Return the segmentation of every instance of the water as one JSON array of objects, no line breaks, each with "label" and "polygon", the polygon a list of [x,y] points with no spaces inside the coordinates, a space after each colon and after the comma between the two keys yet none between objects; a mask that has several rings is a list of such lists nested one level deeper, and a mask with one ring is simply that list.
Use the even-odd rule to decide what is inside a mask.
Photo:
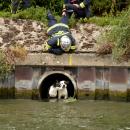
[{"label": "water", "polygon": [[130,130],[130,103],[122,102],[99,101],[81,100],[79,100],[75,102],[70,103],[66,103],[62,101],[56,102],[46,102],[35,100],[0,100],[0,130]]}]

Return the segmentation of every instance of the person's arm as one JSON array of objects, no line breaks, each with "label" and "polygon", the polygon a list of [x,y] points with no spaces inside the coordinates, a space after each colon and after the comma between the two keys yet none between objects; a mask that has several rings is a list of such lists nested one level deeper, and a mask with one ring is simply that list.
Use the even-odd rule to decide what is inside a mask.
[{"label": "person's arm", "polygon": [[52,38],[47,41],[48,47],[48,52],[58,55],[61,55],[63,52],[63,50],[57,45],[59,41],[58,42],[59,38],[55,37],[54,37]]},{"label": "person's arm", "polygon": [[82,0],[84,1],[79,4],[80,8],[84,8],[88,6],[90,6],[90,0]]},{"label": "person's arm", "polygon": [[70,37],[72,42],[71,44],[70,51],[72,51],[76,50],[76,42],[75,38],[71,35]]},{"label": "person's arm", "polygon": [[[72,8],[74,7],[72,6],[74,6],[78,8],[84,8],[88,6],[90,6],[90,0],[82,0],[84,1],[78,4],[71,4],[68,2],[69,3],[66,2],[66,4],[70,4],[70,5],[67,6],[71,6],[73,7],[69,7]],[[64,0],[66,1],[67,1],[68,0]]]},{"label": "person's arm", "polygon": [[47,42],[48,45],[52,48],[56,47],[57,46],[57,42],[58,38],[57,37],[54,37],[50,38]]},{"label": "person's arm", "polygon": [[64,51],[60,48],[50,48],[48,51],[51,53],[58,55],[61,55],[63,52]]},{"label": "person's arm", "polygon": [[70,0],[64,0],[63,8],[62,11],[62,15],[65,15],[65,12],[69,13],[68,14],[68,16],[71,16],[74,10],[73,8],[76,7],[74,5],[70,3]]}]

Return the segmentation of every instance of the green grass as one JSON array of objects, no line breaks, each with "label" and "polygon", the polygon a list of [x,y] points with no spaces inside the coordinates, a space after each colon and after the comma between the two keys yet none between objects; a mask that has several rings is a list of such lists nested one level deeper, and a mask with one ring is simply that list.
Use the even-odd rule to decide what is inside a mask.
[{"label": "green grass", "polygon": [[9,17],[10,18],[11,17],[11,13],[9,12],[0,11],[0,17]]},{"label": "green grass", "polygon": [[89,23],[94,23],[99,26],[113,25],[118,25],[121,20],[120,17],[111,17],[107,16],[105,17],[93,17],[88,20]]},{"label": "green grass", "polygon": [[[30,8],[29,8],[25,10],[19,10],[16,14],[12,14],[9,12],[0,11],[0,17],[10,18],[23,19],[30,19],[40,21],[44,23],[47,23],[46,15],[47,11],[45,8],[41,7],[35,7],[37,8],[32,7]],[[84,23],[95,23],[97,25],[101,26],[112,25],[116,25],[120,22],[121,18],[121,16],[114,17],[112,16],[105,16],[101,17],[92,17],[88,19],[90,20],[86,19],[80,19],[79,22]],[[71,19],[70,17],[70,21],[69,25],[72,27],[79,21],[77,21],[72,17]],[[58,21],[60,20],[60,16],[58,15],[54,12],[54,14],[58,20]]]},{"label": "green grass", "polygon": [[[117,25],[115,26],[111,26],[111,30],[110,31],[103,34],[102,35],[100,39],[99,43],[109,43],[114,45],[112,49],[112,53],[113,59],[122,60],[124,59],[127,60],[130,54],[130,21],[129,23],[130,19],[130,9],[129,7],[128,11],[124,12],[119,16],[116,18],[120,18],[118,22],[116,23],[118,24],[110,24],[112,23],[111,21],[109,25]],[[114,22],[114,19],[113,20]]]},{"label": "green grass", "polygon": [[35,7],[37,8],[32,7],[30,8],[29,8],[25,10],[19,10],[16,14],[12,14],[9,12],[0,11],[0,17],[8,18],[23,19],[29,19],[44,22],[42,23],[46,23],[47,22],[46,17],[46,12],[47,12],[45,8],[41,7]]}]

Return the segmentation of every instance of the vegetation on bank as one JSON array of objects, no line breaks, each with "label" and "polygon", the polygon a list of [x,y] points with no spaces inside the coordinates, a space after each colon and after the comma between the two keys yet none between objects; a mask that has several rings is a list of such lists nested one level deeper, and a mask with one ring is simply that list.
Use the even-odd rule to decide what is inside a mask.
[{"label": "vegetation on bank", "polygon": [[11,71],[12,69],[11,70],[11,66],[7,61],[7,59],[5,53],[2,51],[0,51],[0,80],[2,80],[6,78]]},{"label": "vegetation on bank", "polygon": [[112,53],[113,58],[119,60],[128,60],[128,59],[130,55],[130,9],[129,7],[128,11],[124,12],[117,25],[109,27],[112,28],[101,36],[99,41],[101,45],[100,46],[98,52],[98,54],[107,54]]},{"label": "vegetation on bank", "polygon": [[[127,7],[130,2],[129,0],[91,0],[91,14],[94,15],[105,15],[103,14],[107,13],[109,14],[110,12],[114,14],[115,15],[117,11],[121,11],[122,9]],[[43,7],[47,9],[49,8],[50,9],[54,12],[58,12],[56,13],[60,14],[62,9],[63,3],[64,0],[29,0],[30,2],[30,6],[35,8],[36,6]],[[11,12],[11,0],[0,0],[0,10],[8,11]],[[18,0],[20,1],[19,10],[23,10],[24,9],[24,5],[22,1],[23,0]]]},{"label": "vegetation on bank", "polygon": [[[0,17],[16,18],[25,19],[31,19],[41,21],[44,23],[46,23],[47,22],[46,17],[46,13],[49,8],[59,20],[62,11],[63,3],[64,0],[46,0],[42,1],[38,0],[30,0],[30,8],[26,9],[24,9],[24,5],[22,1],[22,0],[21,1],[16,14],[11,14],[11,8],[12,10],[11,4],[11,0],[5,0],[7,1],[0,0]],[[129,0],[91,0],[91,9],[90,7],[91,12],[91,16],[89,20],[85,19],[86,20],[80,20],[81,22],[85,22],[96,23],[96,24],[101,26],[110,25],[117,25],[119,22],[121,18],[120,14],[123,10],[127,9],[130,2]],[[70,26],[74,26],[77,21],[72,17],[70,20]]]},{"label": "vegetation on bank", "polygon": [[[37,8],[32,7],[25,10],[21,11],[19,11],[19,12],[15,14],[11,14],[11,12],[0,11],[0,17],[8,18],[21,19],[30,19],[43,22],[43,23],[47,24],[46,13],[47,13],[47,9],[46,9],[42,7],[35,7]],[[88,19],[84,18],[86,19],[81,19],[77,21],[74,18],[72,14],[72,17],[70,19],[70,23],[69,21],[70,26],[75,26],[75,25],[78,21],[82,23],[94,23],[100,26],[113,25],[118,25],[121,20],[127,11],[121,11],[123,12],[118,12],[116,16],[114,16],[111,14],[107,14],[103,16],[93,16]],[[59,21],[60,19],[60,15],[56,15],[58,14],[55,12],[53,12],[53,13],[56,17]]]},{"label": "vegetation on bank", "polygon": [[26,52],[25,48],[18,46],[14,46],[16,47],[11,47],[4,50],[0,50],[0,80],[6,79],[10,73],[14,70],[14,66],[17,60],[24,60],[27,55],[27,50]]}]

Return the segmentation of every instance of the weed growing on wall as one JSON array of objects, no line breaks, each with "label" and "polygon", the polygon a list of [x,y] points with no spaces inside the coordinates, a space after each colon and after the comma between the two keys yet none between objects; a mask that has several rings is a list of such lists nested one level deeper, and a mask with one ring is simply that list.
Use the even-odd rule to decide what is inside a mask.
[{"label": "weed growing on wall", "polygon": [[22,59],[22,61],[26,58],[27,54],[27,50],[26,52],[25,48],[19,46],[15,46],[15,47],[6,48],[5,50],[0,50],[0,79],[4,79],[13,71],[15,64],[17,60],[21,61]]},{"label": "weed growing on wall", "polygon": [[10,73],[12,69],[12,65],[8,63],[6,56],[4,52],[0,50],[0,79],[2,79],[2,80],[6,78]]}]

